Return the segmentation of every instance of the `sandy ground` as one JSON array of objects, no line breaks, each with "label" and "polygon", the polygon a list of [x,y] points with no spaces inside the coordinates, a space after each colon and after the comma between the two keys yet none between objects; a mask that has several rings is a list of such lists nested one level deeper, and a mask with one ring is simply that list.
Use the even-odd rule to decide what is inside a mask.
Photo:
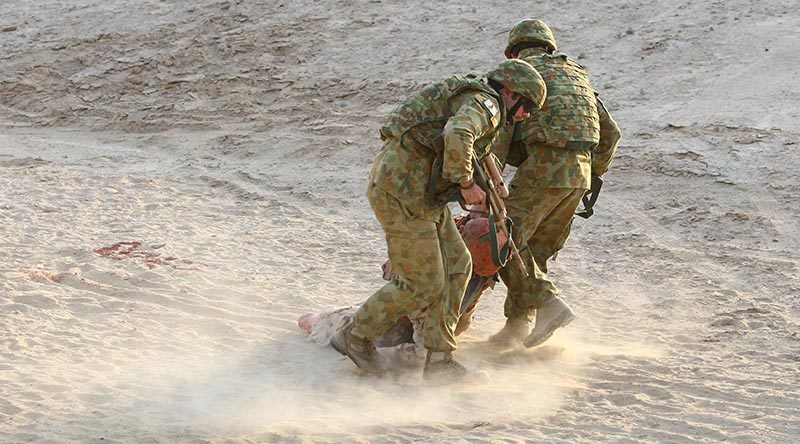
[{"label": "sandy ground", "polygon": [[[796,442],[800,433],[800,146],[800,19],[797,1],[616,2],[612,7],[584,0],[569,2],[240,1],[4,0],[0,8],[0,442],[219,443],[284,442]],[[580,318],[538,349],[498,354],[481,342],[502,325],[502,285],[486,296],[458,354],[468,366],[490,374],[483,384],[429,387],[416,375],[379,379],[362,376],[335,351],[308,343],[294,322],[300,313],[360,301],[378,287],[385,245],[363,195],[381,117],[415,86],[453,73],[482,72],[500,60],[507,29],[526,15],[542,17],[553,26],[561,49],[583,62],[625,134],[593,219],[576,221],[573,235],[553,266],[553,275]]]}]

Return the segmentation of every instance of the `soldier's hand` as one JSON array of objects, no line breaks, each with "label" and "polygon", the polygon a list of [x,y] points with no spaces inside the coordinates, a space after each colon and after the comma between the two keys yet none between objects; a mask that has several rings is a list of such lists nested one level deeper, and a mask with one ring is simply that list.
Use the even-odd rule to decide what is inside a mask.
[{"label": "soldier's hand", "polygon": [[460,191],[466,205],[483,205],[485,201],[486,194],[480,187],[473,183],[472,185],[466,188],[461,187]]}]

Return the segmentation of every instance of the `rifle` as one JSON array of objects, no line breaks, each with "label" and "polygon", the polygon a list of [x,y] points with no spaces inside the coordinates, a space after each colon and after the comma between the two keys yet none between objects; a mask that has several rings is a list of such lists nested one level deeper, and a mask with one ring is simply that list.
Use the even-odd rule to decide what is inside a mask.
[{"label": "rifle", "polygon": [[[508,217],[503,198],[507,198],[509,193],[493,153],[489,153],[479,160],[473,155],[472,162],[474,171],[473,176],[474,182],[485,191],[486,195],[487,208],[489,215],[490,229],[489,233],[492,246],[492,255],[495,265],[502,267],[508,262],[509,252],[518,258],[518,267],[526,278],[529,274],[512,237],[513,221]],[[497,230],[506,235],[508,240],[506,246],[497,252]]]}]

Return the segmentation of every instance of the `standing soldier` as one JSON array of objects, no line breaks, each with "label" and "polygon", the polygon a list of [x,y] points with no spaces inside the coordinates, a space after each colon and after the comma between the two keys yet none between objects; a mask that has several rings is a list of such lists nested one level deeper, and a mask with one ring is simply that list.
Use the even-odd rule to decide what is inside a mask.
[{"label": "standing soldier", "polygon": [[546,93],[543,80],[530,64],[520,60],[505,60],[483,78],[454,76],[422,88],[387,116],[381,131],[382,147],[373,162],[367,192],[370,205],[385,233],[392,270],[397,276],[366,300],[349,323],[335,333],[330,344],[337,350],[347,356],[359,367],[371,373],[383,373],[386,368],[385,358],[376,351],[374,342],[400,318],[418,310],[425,310],[424,345],[428,351],[423,376],[427,378],[439,376],[463,376],[467,370],[450,356],[457,346],[454,333],[465,288],[471,274],[471,258],[442,196],[455,192],[468,204],[481,204],[485,198],[485,192],[473,182],[472,156],[481,157],[488,153],[503,123],[512,124],[529,116],[531,111],[541,107]]},{"label": "standing soldier", "polygon": [[[526,278],[513,263],[500,270],[500,274],[508,289],[504,310],[507,320],[503,330],[490,337],[491,341],[503,346],[512,346],[522,341],[526,347],[534,347],[546,341],[556,330],[574,320],[573,310],[558,296],[558,289],[547,277],[547,261],[561,249],[569,235],[574,212],[596,176],[600,177],[607,171],[621,135],[619,128],[597,96],[583,67],[575,61],[556,51],[557,45],[550,28],[541,20],[525,19],[511,29],[505,54],[508,59],[518,58],[529,62],[542,75],[547,87],[547,98],[544,106],[529,119],[516,126],[507,161],[518,168],[510,185],[510,196],[505,205],[516,227],[515,237],[530,275]],[[535,315],[535,327],[530,331],[530,320]]]}]

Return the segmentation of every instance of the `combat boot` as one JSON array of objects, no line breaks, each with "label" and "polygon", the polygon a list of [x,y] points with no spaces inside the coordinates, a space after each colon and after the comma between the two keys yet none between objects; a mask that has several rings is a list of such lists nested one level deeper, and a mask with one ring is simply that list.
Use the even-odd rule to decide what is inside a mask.
[{"label": "combat boot", "polygon": [[530,332],[530,322],[526,316],[515,316],[507,319],[503,328],[498,332],[488,338],[489,341],[499,346],[511,347],[521,342]]},{"label": "combat boot", "polygon": [[334,349],[340,353],[348,357],[360,368],[367,372],[374,374],[381,374],[387,371],[388,367],[388,359],[376,351],[376,347],[371,340],[357,336],[353,333],[354,325],[352,319],[349,323],[335,332],[331,339],[331,344]]},{"label": "combat boot", "polygon": [[461,364],[454,360],[450,351],[444,352],[440,352],[428,350],[423,372],[423,378],[427,380],[435,380],[440,382],[455,381],[460,379],[467,375],[467,369]]},{"label": "combat boot", "polygon": [[537,309],[535,326],[529,335],[523,340],[523,344],[528,348],[537,346],[545,342],[556,330],[569,324],[575,317],[573,311],[563,300],[556,296],[554,296]]}]

